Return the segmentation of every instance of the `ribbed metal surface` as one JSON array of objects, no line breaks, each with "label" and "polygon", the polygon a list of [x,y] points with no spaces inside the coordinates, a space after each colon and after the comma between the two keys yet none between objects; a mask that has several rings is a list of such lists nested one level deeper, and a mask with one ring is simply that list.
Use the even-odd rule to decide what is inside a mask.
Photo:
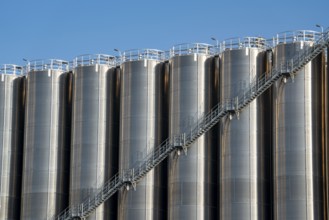
[{"label": "ribbed metal surface", "polygon": [[[151,60],[146,58],[143,60],[135,60],[124,62],[121,66],[122,71],[121,78],[121,104],[120,127],[120,153],[119,166],[120,170],[128,169],[134,167],[138,162],[142,162],[146,155],[157,146],[167,137],[167,105],[166,96],[168,81],[168,76],[165,68],[165,64],[157,60]],[[118,219],[141,220],[149,220],[166,219],[166,193],[164,192],[166,184],[166,175],[163,171],[164,169],[163,164],[148,173],[146,177],[138,183],[136,191],[123,189],[120,190],[118,196],[119,200],[118,209]]]},{"label": "ribbed metal surface", "polygon": [[[233,118],[227,117],[222,120],[220,132],[220,155],[219,159],[220,165],[220,219],[248,219],[252,220],[257,219],[270,219],[270,153],[271,149],[270,140],[266,140],[269,136],[265,123],[270,123],[271,114],[266,114],[270,107],[266,101],[268,99],[265,94],[255,100],[238,115],[233,116]],[[239,49],[228,49],[222,52],[221,56],[220,87],[220,99],[222,103],[227,99],[231,99],[236,97],[245,91],[253,80],[265,72],[265,68],[266,58],[264,49],[260,48],[251,48],[247,47]]]},{"label": "ribbed metal surface", "polygon": [[22,169],[23,139],[24,135],[23,131],[24,127],[24,108],[23,104],[24,84],[24,77],[16,75],[1,74],[0,77],[0,219],[20,220],[20,205]]},{"label": "ribbed metal surface", "polygon": [[[323,176],[323,144],[324,120],[322,120],[324,103],[322,101],[323,93],[324,69],[323,54],[321,54],[305,66],[294,79],[283,80],[276,83],[273,88],[273,99],[274,103],[273,126],[274,190],[274,219],[278,220],[285,219],[297,219],[301,220],[320,219],[324,219]],[[275,47],[274,54],[274,65],[281,69],[281,64],[291,66],[290,60],[299,52],[313,45],[311,41],[297,41],[284,44],[280,43]]]},{"label": "ribbed metal surface", "polygon": [[[72,103],[73,107],[72,116],[72,129],[70,179],[70,205],[76,205],[81,203],[89,196],[94,195],[102,184],[117,172],[118,134],[119,129],[118,120],[119,105],[118,101],[119,93],[119,73],[117,69],[106,64],[92,64],[75,67],[73,71],[73,94]],[[92,214],[86,219],[91,220],[104,220],[111,219],[116,217],[116,203],[115,198],[111,198],[110,200],[103,204]]]},{"label": "ribbed metal surface", "polygon": [[43,220],[48,219],[57,214],[68,205],[69,164],[70,126],[70,106],[69,102],[70,74],[59,70],[48,69],[50,70],[42,70],[30,71],[27,75],[25,122],[24,151],[21,214],[21,220]]},{"label": "ribbed metal surface", "polygon": [[[169,156],[168,177],[168,194],[169,192],[168,204],[169,214],[168,219],[191,219],[189,220],[217,219],[217,176],[217,166],[216,162],[218,145],[217,141],[218,133],[212,130],[198,139],[189,150],[185,156],[183,151],[179,157],[176,152]],[[190,128],[203,113],[207,113],[218,100],[218,59],[207,54],[208,50],[204,50],[199,53],[184,54],[176,53],[170,60],[170,86],[169,95],[170,99],[169,122],[169,134],[172,138],[175,135],[185,132]],[[217,67],[217,71],[213,70]]]}]

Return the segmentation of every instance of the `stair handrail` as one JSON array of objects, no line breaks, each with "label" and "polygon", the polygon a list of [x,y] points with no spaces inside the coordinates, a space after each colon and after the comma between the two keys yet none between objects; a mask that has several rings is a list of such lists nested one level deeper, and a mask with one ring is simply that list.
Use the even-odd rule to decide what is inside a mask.
[{"label": "stair handrail", "polygon": [[[168,155],[176,149],[188,147],[190,145],[199,137],[206,132],[211,129],[212,118],[214,123],[229,114],[234,114],[240,111],[264,92],[284,75],[288,76],[295,73],[304,66],[317,55],[321,53],[325,47],[329,45],[329,27],[316,41],[313,47],[308,48],[294,56],[293,63],[297,63],[291,67],[286,66],[286,72],[280,71],[275,67],[270,71],[263,74],[250,84],[249,89],[235,98],[223,103],[218,103],[209,113],[205,114],[198,120],[189,133],[183,133],[167,139],[157,148],[149,153],[140,167],[132,168],[132,173],[128,182],[124,177],[125,173],[120,172],[113,177],[103,185],[100,192],[96,194],[93,198],[89,198],[79,205],[66,208],[56,219],[61,220],[69,219],[73,217],[87,217],[95,208],[110,197],[106,193],[104,197],[104,189],[108,191],[110,189],[116,190],[115,192],[124,185],[129,184],[134,184],[147,174],[147,172],[164,160]],[[248,94],[247,99],[245,99],[246,93]],[[153,163],[150,162],[152,157]],[[178,140],[180,144],[176,144]]]}]

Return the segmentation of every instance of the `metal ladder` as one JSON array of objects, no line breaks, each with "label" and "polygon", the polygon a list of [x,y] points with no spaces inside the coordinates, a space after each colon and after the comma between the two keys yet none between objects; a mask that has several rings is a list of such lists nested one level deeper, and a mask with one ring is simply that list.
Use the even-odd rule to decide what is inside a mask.
[{"label": "metal ladder", "polygon": [[145,157],[142,163],[131,169],[122,171],[118,173],[105,183],[94,196],[88,198],[80,204],[68,208],[61,212],[58,216],[52,219],[57,220],[83,219],[89,216],[99,206],[112,196],[122,187],[136,187],[136,183],[145,177],[149,171],[158,165],[174,151],[187,151],[187,148],[201,136],[208,131],[224,117],[230,115],[237,114],[250,104],[254,100],[261,95],[277,81],[283,77],[293,77],[310,61],[322,52],[329,44],[329,29],[327,29],[314,44],[315,46],[305,49],[299,53],[290,61],[280,66],[281,69],[273,68],[271,72],[265,73],[256,79],[251,83],[249,88],[234,99],[217,104],[212,110],[200,118],[196,123],[189,131],[167,139],[154,150]]}]

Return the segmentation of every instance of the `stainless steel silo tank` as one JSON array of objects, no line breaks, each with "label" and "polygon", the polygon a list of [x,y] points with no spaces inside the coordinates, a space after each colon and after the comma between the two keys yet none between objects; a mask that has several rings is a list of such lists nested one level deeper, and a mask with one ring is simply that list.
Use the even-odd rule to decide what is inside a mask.
[{"label": "stainless steel silo tank", "polygon": [[[271,215],[270,197],[270,157],[271,147],[268,128],[270,127],[265,125],[270,122],[271,115],[267,113],[270,109],[267,94],[264,94],[252,102],[237,115],[225,118],[221,121],[220,134],[219,172],[220,190],[220,219],[270,219]],[[220,86],[220,100],[223,104],[226,100],[235,99],[237,96],[242,97],[248,90],[252,82],[258,77],[265,73],[266,67],[266,43],[265,39],[258,37],[246,37],[229,39],[221,43]]]},{"label": "stainless steel silo tank", "polygon": [[[116,60],[113,56],[102,54],[94,55],[82,55],[74,59],[73,64],[73,86],[72,109],[72,129],[71,152],[70,179],[70,205],[77,205],[83,202],[87,198],[94,195],[101,186],[117,172],[119,117],[119,73],[116,67]],[[86,219],[91,220],[104,220],[116,218],[116,199],[112,197],[98,208]]]},{"label": "stainless steel silo tank", "polygon": [[25,128],[24,139],[23,174],[22,192],[21,213],[21,220],[40,220],[49,219],[57,214],[68,205],[69,165],[70,125],[70,105],[69,101],[70,73],[67,72],[68,68],[68,62],[60,60],[31,61],[28,66],[26,89]]},{"label": "stainless steel silo tank", "polygon": [[[214,56],[214,46],[200,43],[184,44],[174,46],[171,51],[170,66],[169,101],[169,137],[183,133],[187,133],[197,120],[205,113],[209,112],[214,105],[218,103],[219,96],[218,66],[219,58]],[[168,209],[169,214],[168,219],[188,219],[192,220],[211,219],[218,219],[217,202],[217,153],[218,145],[217,141],[218,133],[212,129],[197,140],[187,152],[187,156],[181,151],[180,157],[176,152],[169,155],[168,178]]]},{"label": "stainless steel silo tank", "polygon": [[[142,162],[146,155],[156,148],[167,136],[167,104],[166,97],[168,81],[168,73],[164,59],[164,52],[153,49],[143,49],[126,51],[122,54],[121,75],[121,96],[119,162],[119,169],[123,170],[132,168]],[[148,173],[146,177],[138,183],[136,191],[133,190],[121,189],[118,195],[118,219],[141,220],[166,219],[166,195],[165,191],[166,187],[166,175],[163,163]]]},{"label": "stainless steel silo tank", "polygon": [[4,65],[0,67],[0,219],[20,220],[20,206],[21,189],[22,173],[22,160],[23,148],[24,126],[24,85],[25,79],[23,75],[22,67],[14,65]]},{"label": "stainless steel silo tank", "polygon": [[[324,219],[323,172],[323,162],[324,148],[323,144],[324,122],[323,118],[324,110],[323,96],[324,66],[323,54],[321,54],[299,71],[297,75],[292,78],[284,78],[276,83],[273,88],[273,159],[274,169],[273,173],[274,183],[274,219],[299,219],[303,220],[318,219]],[[292,58],[314,46],[314,42],[319,35],[315,32],[311,31],[282,32],[275,37],[274,62],[274,67],[283,72],[288,72],[294,64]]]}]

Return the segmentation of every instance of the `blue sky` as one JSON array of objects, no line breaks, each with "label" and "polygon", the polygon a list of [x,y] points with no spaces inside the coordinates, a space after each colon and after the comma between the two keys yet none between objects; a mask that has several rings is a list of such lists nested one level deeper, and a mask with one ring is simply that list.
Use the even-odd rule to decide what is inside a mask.
[{"label": "blue sky", "polygon": [[314,25],[319,23],[325,27],[329,27],[329,0],[301,0],[251,1],[233,0],[229,1],[213,0],[191,1],[169,0],[165,1],[151,0],[120,1],[104,0],[94,0],[90,1],[82,0],[1,0],[0,5],[0,64],[11,63],[24,65],[23,57],[30,60],[53,58],[71,60],[76,56],[81,54],[98,53],[117,55],[112,49],[117,48],[122,51],[130,49],[147,48],[166,50],[176,44],[194,42],[215,43],[209,39],[213,36],[221,41],[232,37],[255,36],[263,36],[269,38],[282,31],[304,29],[321,30]]}]

